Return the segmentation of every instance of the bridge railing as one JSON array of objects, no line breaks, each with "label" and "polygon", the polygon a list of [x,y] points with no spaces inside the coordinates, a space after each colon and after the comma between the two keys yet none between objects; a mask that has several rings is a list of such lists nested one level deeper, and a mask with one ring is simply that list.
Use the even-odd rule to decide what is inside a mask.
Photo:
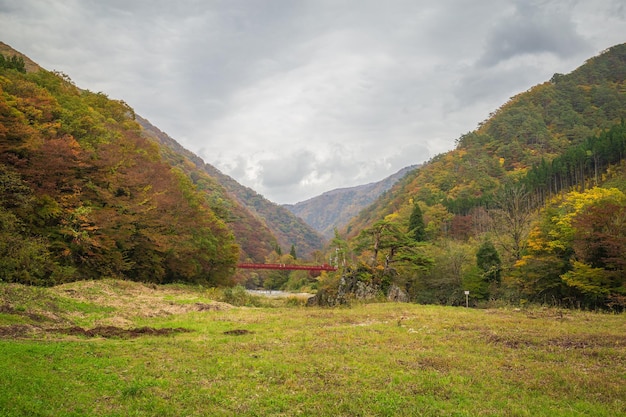
[{"label": "bridge railing", "polygon": [[326,264],[318,265],[297,265],[287,264],[247,263],[241,263],[237,265],[237,268],[244,269],[258,269],[281,270],[296,270],[319,271],[335,271],[338,269],[331,265]]}]

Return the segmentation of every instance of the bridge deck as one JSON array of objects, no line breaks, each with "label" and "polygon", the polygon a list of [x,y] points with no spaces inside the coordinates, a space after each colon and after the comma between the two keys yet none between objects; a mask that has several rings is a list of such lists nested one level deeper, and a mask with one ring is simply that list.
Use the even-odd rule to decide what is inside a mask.
[{"label": "bridge deck", "polygon": [[241,263],[236,266],[242,269],[258,269],[281,270],[296,270],[319,271],[335,271],[338,269],[333,266],[325,264],[321,265],[300,265],[278,264],[271,264],[249,263]]}]

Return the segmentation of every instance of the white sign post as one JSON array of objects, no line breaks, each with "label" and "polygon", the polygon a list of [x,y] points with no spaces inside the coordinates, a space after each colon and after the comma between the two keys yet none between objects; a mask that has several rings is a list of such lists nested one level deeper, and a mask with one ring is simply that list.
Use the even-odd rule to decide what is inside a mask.
[{"label": "white sign post", "polygon": [[469,306],[469,297],[470,291],[466,290],[467,291],[464,291],[466,299],[466,308],[470,307]]}]

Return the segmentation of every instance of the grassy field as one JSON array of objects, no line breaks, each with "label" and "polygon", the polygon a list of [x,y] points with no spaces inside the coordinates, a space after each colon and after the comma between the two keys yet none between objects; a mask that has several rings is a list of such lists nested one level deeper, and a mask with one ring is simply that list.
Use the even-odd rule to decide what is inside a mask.
[{"label": "grassy field", "polygon": [[[353,305],[349,308],[330,309],[303,307],[299,299],[265,300],[240,294],[180,286],[149,287],[122,281],[107,280],[72,284],[46,289],[0,284],[0,416],[406,416],[626,416],[626,316],[540,308],[486,310],[390,303]],[[243,306],[227,304],[224,299]]]}]

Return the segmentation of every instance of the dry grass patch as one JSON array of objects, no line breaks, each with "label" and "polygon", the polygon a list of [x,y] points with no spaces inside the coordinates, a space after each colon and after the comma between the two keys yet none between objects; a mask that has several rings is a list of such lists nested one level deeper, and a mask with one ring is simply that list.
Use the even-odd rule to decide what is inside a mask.
[{"label": "dry grass patch", "polygon": [[195,294],[198,301],[194,302],[188,289],[174,286],[164,286],[146,285],[129,281],[111,280],[77,282],[63,285],[53,288],[58,295],[64,295],[77,301],[82,301],[113,308],[118,312],[118,317],[126,318],[133,317],[151,318],[182,314],[193,311],[222,310],[230,308],[228,304],[215,301],[208,301],[200,302],[202,294]]}]

